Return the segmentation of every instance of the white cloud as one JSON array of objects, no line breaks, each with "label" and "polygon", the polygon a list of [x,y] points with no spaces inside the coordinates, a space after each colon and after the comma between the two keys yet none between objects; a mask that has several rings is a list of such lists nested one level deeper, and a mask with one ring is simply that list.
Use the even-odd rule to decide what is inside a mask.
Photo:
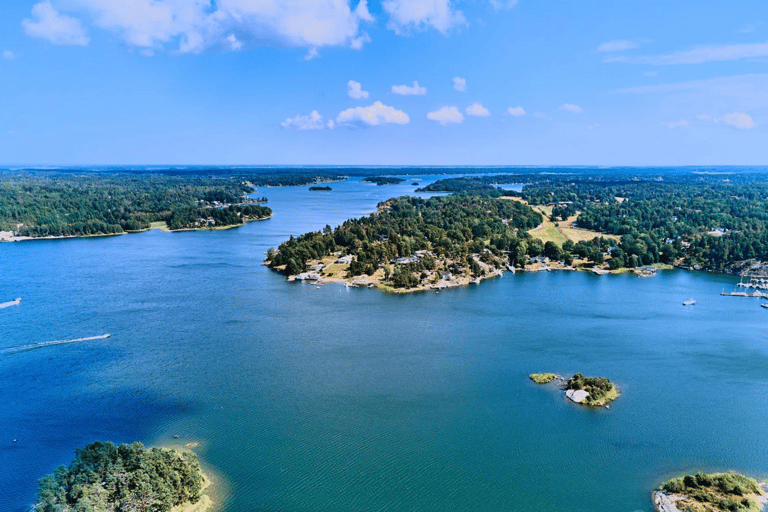
[{"label": "white cloud", "polygon": [[453,85],[454,89],[460,92],[466,92],[466,79],[461,77],[455,77],[451,80],[453,80]]},{"label": "white cloud", "polygon": [[687,127],[688,123],[685,119],[683,119],[676,122],[670,122],[668,125],[670,129],[681,127]]},{"label": "white cloud", "polygon": [[489,0],[492,7],[495,10],[509,9],[513,8],[518,4],[518,0]]},{"label": "white cloud", "polygon": [[381,101],[377,101],[369,107],[360,107],[350,108],[343,111],[336,117],[336,123],[351,126],[356,126],[361,127],[392,123],[401,125],[409,123],[410,119],[406,113],[393,107],[385,105]]},{"label": "white cloud", "polygon": [[711,62],[729,61],[768,56],[768,42],[764,43],[733,44],[725,45],[705,45],[693,47],[692,49],[670,53],[665,55],[629,57],[625,56],[610,56],[605,58],[603,62],[614,62],[635,63],[657,65],[696,64]]},{"label": "white cloud", "polygon": [[327,126],[329,129],[333,129],[335,126],[334,119],[333,121],[332,119],[327,122]]},{"label": "white cloud", "polygon": [[479,103],[474,103],[466,108],[466,113],[471,116],[485,117],[490,116],[490,111]]},{"label": "white cloud", "polygon": [[34,19],[24,19],[21,24],[27,35],[45,39],[57,45],[65,45],[86,46],[89,42],[89,38],[85,33],[78,19],[60,13],[53,8],[48,0],[34,5],[31,12]]},{"label": "white cloud", "polygon": [[227,38],[227,42],[229,43],[230,47],[231,50],[236,51],[242,49],[243,45],[243,43],[237,39],[237,38],[234,34],[230,34]]},{"label": "white cloud", "polygon": [[5,50],[2,54],[2,57],[7,60],[12,60],[16,58],[13,52],[9,50]]},{"label": "white cloud", "polygon": [[427,114],[427,118],[431,120],[436,121],[445,126],[450,123],[456,124],[463,122],[464,118],[463,116],[455,106],[445,106],[436,111],[430,112]]},{"label": "white cloud", "polygon": [[357,82],[353,80],[349,80],[347,84],[348,89],[347,93],[350,98],[357,99],[365,99],[369,97],[369,92],[361,90],[361,83]]},{"label": "white cloud", "polygon": [[[361,28],[361,23],[375,21],[367,9],[367,0],[362,0],[352,9],[349,0],[281,0],[263,1],[241,0],[97,0],[67,0],[68,11],[85,15],[92,20],[93,25],[116,34],[132,47],[160,49],[166,46],[184,52],[197,53],[213,49],[241,49],[269,43],[292,47],[310,48],[309,56],[315,57],[318,48],[329,46],[347,46],[358,50],[371,39]],[[32,12],[40,21],[25,20],[24,25],[29,34],[54,40],[50,36],[38,35],[42,30],[35,25],[51,25],[50,19],[65,19],[70,36],[62,40],[74,42],[56,44],[87,44],[87,39],[77,19],[58,14],[47,1],[36,5]],[[34,13],[38,6],[44,6],[40,14]],[[237,43],[230,41],[235,36]]]},{"label": "white cloud", "polygon": [[419,86],[417,81],[413,81],[413,86],[401,85],[393,85],[391,88],[391,92],[395,94],[402,95],[416,95],[421,96],[427,94],[427,88]]},{"label": "white cloud", "polygon": [[451,4],[450,0],[384,0],[381,7],[391,16],[387,27],[399,35],[410,32],[411,27],[418,30],[431,27],[446,35],[452,27],[467,25],[467,21],[462,12],[454,9]]},{"label": "white cloud", "polygon": [[741,129],[750,129],[756,127],[757,125],[753,120],[749,114],[737,112],[732,112],[734,113],[727,114],[721,118],[722,122],[730,126]]},{"label": "white cloud", "polygon": [[568,112],[575,113],[582,113],[583,109],[577,105],[573,104],[570,104],[566,103],[561,106],[560,109]]},{"label": "white cloud", "polygon": [[322,117],[317,110],[313,110],[310,114],[305,116],[299,115],[293,118],[288,118],[280,124],[284,128],[295,128],[301,130],[310,130],[321,129],[325,126],[323,122]]},{"label": "white cloud", "polygon": [[535,117],[542,119],[549,120],[551,120],[551,117],[546,114],[542,112],[534,112],[532,115]]},{"label": "white cloud", "polygon": [[632,40],[613,40],[601,44],[595,51],[599,53],[616,52],[629,50],[638,48],[641,44],[639,42]]},{"label": "white cloud", "polygon": [[515,116],[523,116],[527,114],[523,108],[524,107],[517,106],[519,107],[509,107],[506,112],[510,115]]}]

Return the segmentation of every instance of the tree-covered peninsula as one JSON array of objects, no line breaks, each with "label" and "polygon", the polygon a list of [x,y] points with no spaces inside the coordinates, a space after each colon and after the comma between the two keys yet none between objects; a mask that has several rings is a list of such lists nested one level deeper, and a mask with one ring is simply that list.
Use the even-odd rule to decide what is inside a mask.
[{"label": "tree-covered peninsula", "polygon": [[721,473],[707,474],[700,472],[695,475],[690,475],[674,478],[663,484],[653,495],[654,506],[658,512],[758,512],[762,511],[768,501],[762,488],[755,479],[734,473]]},{"label": "tree-covered peninsula", "polygon": [[52,474],[47,475],[39,480],[39,490],[34,512],[170,512],[174,507],[197,503],[206,498],[202,495],[203,477],[196,454],[155,448],[145,449],[141,443],[115,445],[109,442],[94,442],[81,449],[76,450],[76,457],[68,467],[61,466]]},{"label": "tree-covered peninsula", "polygon": [[271,217],[272,210],[260,204],[264,199],[248,199],[244,196],[253,190],[251,184],[241,179],[198,176],[168,176],[160,174],[104,173],[69,173],[0,174],[0,231],[6,232],[7,238],[81,236],[116,234],[149,229],[153,223],[161,223],[169,229],[207,229],[241,225],[247,221]]},{"label": "tree-covered peninsula", "polygon": [[293,277],[314,269],[319,276],[351,278],[364,275],[373,278],[384,287],[395,289],[422,289],[465,282],[497,274],[509,264],[511,248],[523,255],[534,242],[527,231],[541,223],[541,215],[520,202],[479,195],[458,195],[432,198],[399,197],[379,204],[378,211],[366,217],[349,220],[334,229],[328,226],[323,230],[291,238],[267,254],[267,262],[270,267]]}]

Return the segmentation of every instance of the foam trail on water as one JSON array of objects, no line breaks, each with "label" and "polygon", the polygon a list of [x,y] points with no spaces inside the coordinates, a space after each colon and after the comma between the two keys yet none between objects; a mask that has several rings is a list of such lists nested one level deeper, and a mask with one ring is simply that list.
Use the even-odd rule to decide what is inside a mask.
[{"label": "foam trail on water", "polygon": [[73,339],[49,341],[17,346],[10,347],[0,350],[0,353],[14,353],[37,349],[55,345],[67,344],[71,343],[109,338],[111,334],[104,334],[102,335]]}]

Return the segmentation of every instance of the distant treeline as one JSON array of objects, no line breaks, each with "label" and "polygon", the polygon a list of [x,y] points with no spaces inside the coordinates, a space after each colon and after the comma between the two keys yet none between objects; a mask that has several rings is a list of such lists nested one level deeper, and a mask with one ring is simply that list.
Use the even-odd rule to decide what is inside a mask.
[{"label": "distant treeline", "polygon": [[[151,174],[142,175],[120,174],[58,174],[51,175],[0,175],[0,230],[14,231],[18,236],[80,236],[100,234],[114,234],[145,229],[154,221],[166,221],[172,229],[237,225],[249,218],[263,218],[271,215],[271,209],[244,201],[244,195],[253,189],[243,181],[235,179],[207,178],[195,176],[180,177]],[[265,197],[254,202],[264,202]]]},{"label": "distant treeline", "polygon": [[197,457],[192,453],[182,453],[154,448],[145,450],[141,443],[117,445],[110,443],[94,442],[81,449],[76,450],[76,459],[67,467],[61,466],[52,474],[47,475],[39,480],[39,490],[34,512],[62,512],[71,511],[94,512],[108,511],[121,512],[168,512],[175,506],[187,503],[195,503],[200,501],[203,481]]}]

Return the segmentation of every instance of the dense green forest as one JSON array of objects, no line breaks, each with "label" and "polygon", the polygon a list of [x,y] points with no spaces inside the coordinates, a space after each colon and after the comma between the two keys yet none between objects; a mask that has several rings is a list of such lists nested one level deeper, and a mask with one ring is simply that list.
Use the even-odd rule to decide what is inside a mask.
[{"label": "dense green forest", "polygon": [[13,231],[19,236],[79,236],[99,234],[113,234],[146,229],[155,221],[165,221],[171,229],[227,226],[242,224],[245,220],[269,217],[272,210],[255,203],[264,202],[265,198],[245,201],[244,195],[253,189],[242,180],[191,176],[184,177],[159,175],[105,174],[0,174],[0,230]]},{"label": "dense green forest", "polygon": [[527,246],[535,244],[527,231],[541,223],[541,215],[522,203],[479,195],[459,195],[424,199],[413,197],[399,197],[379,204],[379,211],[366,217],[346,221],[334,230],[328,225],[322,232],[311,232],[289,240],[280,245],[277,251],[270,250],[266,258],[271,268],[283,267],[286,274],[294,275],[306,270],[308,261],[339,252],[356,256],[349,268],[350,275],[372,274],[380,267],[399,257],[409,257],[419,250],[431,251],[432,255],[406,264],[397,264],[391,276],[394,287],[411,287],[417,284],[417,274],[425,270],[434,270],[435,258],[452,260],[455,272],[460,267],[469,268],[473,275],[480,275],[479,263],[470,255],[479,254],[481,261],[496,264],[498,258],[508,258],[503,252],[513,247],[525,254]]},{"label": "dense green forest", "polygon": [[156,449],[145,449],[141,443],[125,444],[117,446],[112,443],[93,442],[82,449],[76,450],[76,459],[67,467],[61,466],[52,474],[47,475],[39,480],[39,490],[34,512],[169,512],[174,506],[186,503],[195,503],[200,500],[203,480],[197,458],[193,453]]},{"label": "dense green forest", "polygon": [[[604,256],[611,268],[633,267],[663,263],[723,271],[733,262],[749,259],[768,261],[768,180],[765,174],[755,173],[711,174],[673,173],[661,175],[649,174],[640,175],[624,173],[602,174],[593,172],[576,175],[512,175],[467,177],[437,181],[425,189],[478,193],[493,192],[495,183],[526,182],[521,195],[529,204],[552,205],[552,221],[564,220],[579,211],[577,226],[621,237],[621,242]],[[573,252],[572,247],[560,247],[565,252]],[[599,257],[588,259],[602,264]]]}]

